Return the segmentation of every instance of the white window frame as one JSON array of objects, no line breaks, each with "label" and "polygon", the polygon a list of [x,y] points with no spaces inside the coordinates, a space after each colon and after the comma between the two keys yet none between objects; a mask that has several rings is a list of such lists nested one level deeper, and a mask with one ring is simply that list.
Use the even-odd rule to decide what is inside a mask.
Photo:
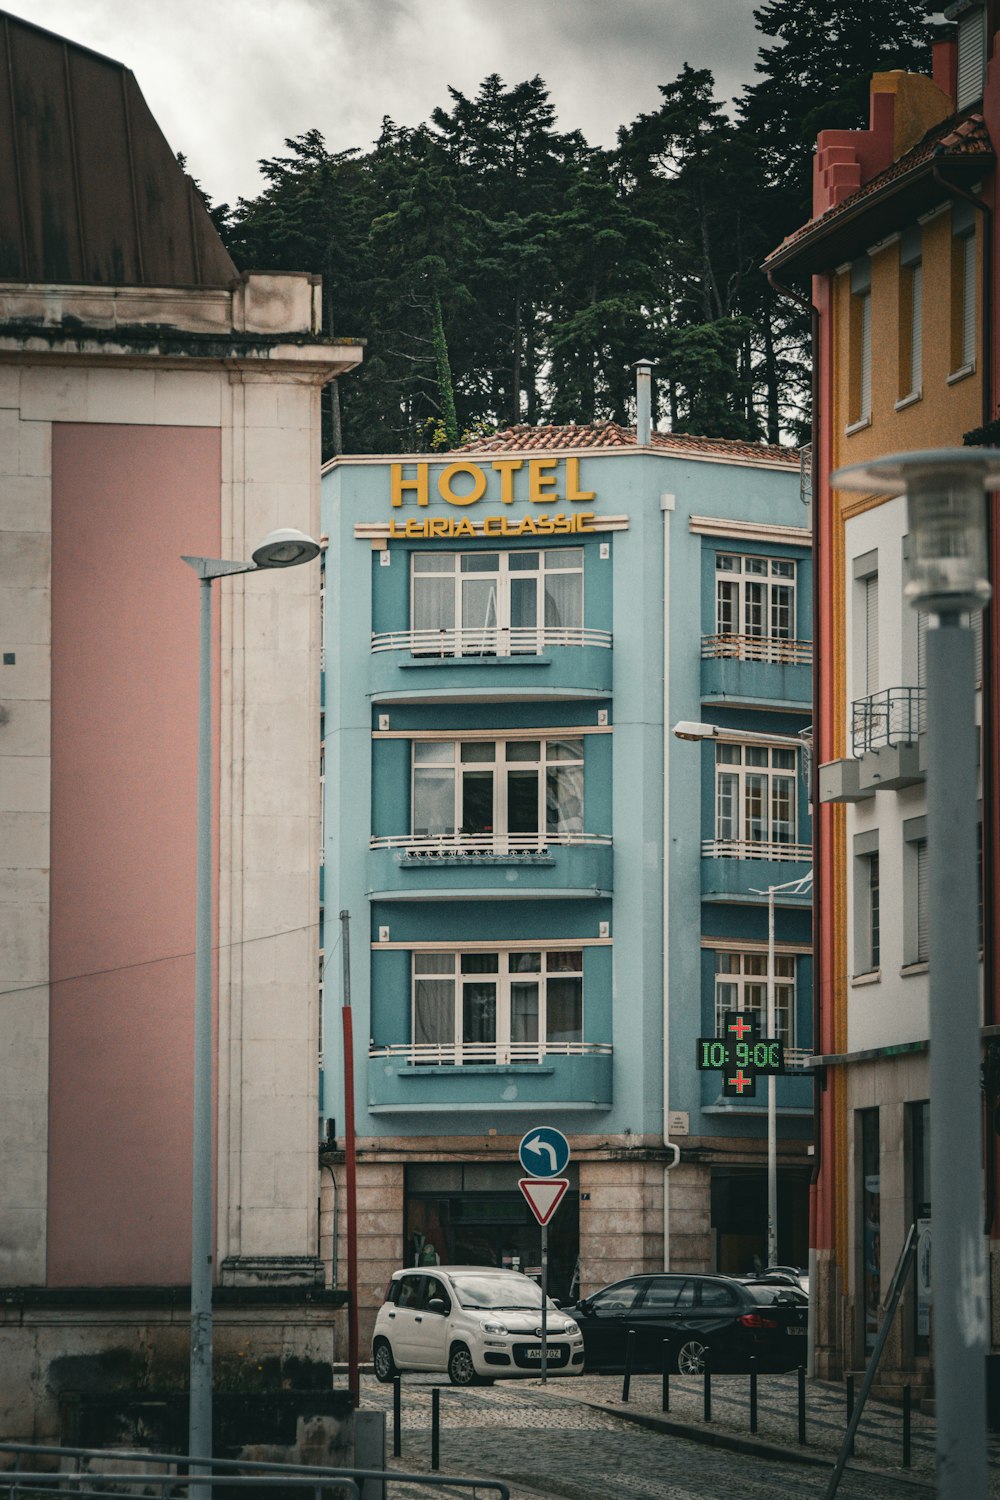
[{"label": "white window frame", "polygon": [[[766,846],[780,851],[798,845],[798,793],[799,751],[783,747],[723,742],[715,746],[715,840],[717,845],[735,845],[755,849]],[[762,779],[766,789],[762,832],[753,832],[750,811],[751,781]],[[775,836],[775,795],[780,785],[791,801],[787,835]]]},{"label": "white window frame", "polygon": [[[414,551],[411,559],[410,590],[410,623],[414,638],[414,654],[457,656],[500,656],[540,654],[548,633],[558,639],[561,633],[582,634],[584,621],[584,548],[566,548],[455,552]],[[453,579],[452,624],[416,626],[418,580],[431,577]],[[571,623],[550,624],[546,617],[546,577],[579,575],[579,616]],[[488,602],[485,620],[466,625],[463,616],[463,582],[488,579],[493,581],[492,600]],[[512,626],[511,602],[514,583],[530,579],[536,581],[534,621],[527,625]],[[533,559],[538,565],[519,567],[515,560]],[[495,567],[487,568],[480,565],[495,558]]]},{"label": "white window frame", "polygon": [[[550,950],[540,943],[537,950],[466,950],[445,948],[414,953],[411,959],[411,1030],[413,1063],[425,1065],[465,1065],[539,1061],[545,1054],[584,1050],[584,1005],[583,948]],[[452,1024],[449,1036],[435,1042],[418,1042],[418,986],[422,980],[452,985]],[[579,980],[579,1025],[574,1038],[549,1039],[548,989],[550,980]],[[465,991],[477,984],[495,985],[495,1039],[491,1042],[466,1041],[464,1035]],[[537,1039],[533,1040],[511,1040],[512,991],[518,983],[529,984],[537,982]],[[465,958],[481,962],[496,959],[496,970],[465,973],[462,966]],[[524,967],[537,958],[538,968]]]},{"label": "white window frame", "polygon": [[[722,1036],[723,1018],[726,1012],[733,1011],[756,1014],[759,1018],[759,1030],[762,1037],[767,1036],[767,954],[758,952],[716,950],[714,985],[715,1036]],[[775,1015],[778,1037],[786,1047],[794,1047],[796,1043],[796,1006],[797,966],[795,954],[775,954]]]},{"label": "white window frame", "polygon": [[[469,847],[484,846],[501,853],[544,846],[548,841],[572,841],[574,836],[582,837],[584,830],[584,740],[582,736],[553,735],[527,740],[522,736],[510,739],[482,740],[448,739],[414,741],[411,752],[411,831],[413,838],[441,839]],[[453,810],[450,828],[432,833],[416,828],[418,775],[423,771],[451,772],[453,787]],[[464,777],[487,770],[493,777],[493,815],[491,828],[471,835],[463,831]],[[509,772],[535,772],[537,800],[536,831],[509,832]],[[579,813],[564,822],[564,826],[550,825],[548,794],[549,774],[562,770],[579,770],[581,791]],[[512,758],[512,749],[538,744],[537,759]],[[462,759],[466,745],[478,751],[493,749],[492,759]],[[578,746],[579,755],[556,754],[556,748]],[[435,759],[419,758],[437,754]]]},{"label": "white window frame", "polygon": [[715,626],[717,636],[734,636],[755,640],[794,641],[796,632],[796,563],[789,559],[719,551],[716,555]]}]

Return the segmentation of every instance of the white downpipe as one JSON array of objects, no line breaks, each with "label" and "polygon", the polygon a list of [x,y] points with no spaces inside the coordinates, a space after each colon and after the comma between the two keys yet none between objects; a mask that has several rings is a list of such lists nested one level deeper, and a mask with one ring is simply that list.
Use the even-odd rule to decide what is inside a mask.
[{"label": "white downpipe", "polygon": [[660,501],[663,520],[663,778],[662,877],[662,938],[663,960],[662,984],[663,1080],[663,1112],[662,1131],[664,1147],[673,1153],[672,1159],[663,1169],[663,1270],[670,1270],[670,1227],[669,1172],[680,1160],[680,1148],[669,1139],[669,892],[670,866],[669,819],[669,771],[672,736],[669,691],[670,633],[670,514],[675,508],[675,495],[662,493]]}]

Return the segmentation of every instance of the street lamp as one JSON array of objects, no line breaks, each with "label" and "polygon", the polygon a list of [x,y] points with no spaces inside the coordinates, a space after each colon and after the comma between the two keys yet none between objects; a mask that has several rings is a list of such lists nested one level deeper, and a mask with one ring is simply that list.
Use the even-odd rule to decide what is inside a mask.
[{"label": "street lamp", "polygon": [[939,1494],[946,1500],[983,1500],[987,1492],[985,1358],[988,1342],[987,1286],[983,1250],[981,1192],[980,1014],[977,919],[976,755],[974,649],[968,614],[989,602],[985,490],[1000,488],[1000,450],[959,449],[893,455],[831,473],[832,487],[886,495],[906,494],[914,555],[905,594],[915,607],[929,616],[926,644],[927,729],[926,742],[929,885],[929,967],[931,1138],[931,1197],[934,1226],[933,1269],[936,1437]]},{"label": "street lamp", "polygon": [[[767,1211],[766,1264],[771,1267],[777,1263],[777,1156],[776,1077],[770,1073],[767,1078]],[[680,739],[698,741],[718,739],[776,746],[801,750],[808,741],[805,735],[764,734],[693,721],[678,721],[672,732]],[[768,899],[768,951],[766,1017],[766,1033],[769,1038],[775,1037],[776,1017],[775,990],[775,897],[777,893],[807,894],[812,881],[812,871],[804,877],[762,889],[751,888],[754,894],[766,895]]]},{"label": "street lamp", "polygon": [[[212,1459],[212,1331],[213,1203],[213,1158],[212,935],[211,584],[217,578],[263,570],[289,567],[310,561],[320,554],[320,545],[301,532],[287,528],[271,531],[254,551],[250,562],[183,556],[200,580],[200,633],[199,672],[195,972],[193,1147],[192,1168],[191,1316],[189,1450],[192,1457]],[[207,1500],[211,1486],[191,1484],[191,1494]],[[197,1470],[211,1472],[209,1464]]]}]

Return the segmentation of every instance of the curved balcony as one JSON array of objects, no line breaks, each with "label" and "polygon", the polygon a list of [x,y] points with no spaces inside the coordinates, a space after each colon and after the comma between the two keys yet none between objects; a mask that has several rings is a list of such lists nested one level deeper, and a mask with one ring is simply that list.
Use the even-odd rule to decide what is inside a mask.
[{"label": "curved balcony", "polygon": [[612,890],[613,853],[611,836],[582,833],[559,833],[523,835],[482,834],[373,836],[370,843],[369,889],[384,898],[436,899],[443,895],[487,897],[493,889],[513,898],[520,892],[542,895],[549,893],[589,895],[605,895]]},{"label": "curved balcony", "polygon": [[611,1108],[613,1050],[610,1043],[582,1042],[490,1044],[401,1044],[370,1047],[368,1065],[368,1109],[373,1112],[434,1112],[517,1111],[541,1107],[591,1111]]},{"label": "curved balcony", "polygon": [[[602,697],[609,695],[612,683],[612,632],[582,627],[549,627],[529,628],[493,626],[474,629],[428,629],[384,632],[372,634],[370,679],[373,700],[419,701],[431,698],[443,701],[510,694],[519,698]],[[516,678],[507,683],[511,668]]]},{"label": "curved balcony", "polygon": [[[708,899],[759,902],[762,898],[755,893],[772,885],[779,885],[806,873],[812,860],[812,848],[810,844],[723,839],[707,839],[702,842],[702,896]],[[810,898],[783,898],[807,906]],[[799,865],[799,870],[789,869],[789,865]]]},{"label": "curved balcony", "polygon": [[701,694],[704,700],[736,700],[808,705],[811,701],[812,641],[727,634],[702,636]]}]

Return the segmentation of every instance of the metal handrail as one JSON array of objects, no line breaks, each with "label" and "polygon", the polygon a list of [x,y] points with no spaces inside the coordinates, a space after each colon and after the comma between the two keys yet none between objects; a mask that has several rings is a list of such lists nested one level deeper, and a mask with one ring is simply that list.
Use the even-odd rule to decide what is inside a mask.
[{"label": "metal handrail", "polygon": [[540,1064],[548,1057],[612,1055],[612,1044],[581,1041],[565,1042],[474,1043],[401,1043],[384,1046],[370,1045],[368,1057],[395,1059],[411,1066],[428,1065],[459,1066],[472,1063],[501,1064],[515,1063]]},{"label": "metal handrail", "polygon": [[925,689],[920,686],[897,686],[855,700],[852,704],[852,753],[857,757],[868,751],[903,743],[913,743],[925,728]]},{"label": "metal handrail", "polygon": [[731,659],[768,662],[781,664],[812,665],[812,641],[782,638],[771,636],[757,636],[724,633],[702,636],[702,659]]},{"label": "metal handrail", "polygon": [[[245,1483],[250,1488],[279,1482],[299,1488],[329,1489],[333,1483],[348,1490],[350,1500],[360,1495],[359,1484],[368,1480],[467,1490],[489,1489],[496,1492],[500,1500],[510,1500],[509,1486],[501,1480],[442,1475],[438,1473],[409,1474],[394,1470],[368,1470],[241,1459],[233,1460],[184,1454],[85,1448],[0,1441],[0,1453],[24,1454],[33,1457],[112,1460],[116,1463],[160,1464],[174,1469],[173,1473],[130,1475],[79,1468],[59,1472],[0,1470],[0,1489],[23,1480],[26,1486],[39,1487],[39,1481],[47,1481],[52,1488],[64,1483],[74,1496],[92,1493],[78,1488],[83,1475],[106,1486],[101,1493],[105,1496],[124,1480],[135,1480],[142,1486],[156,1485],[164,1492],[167,1486]],[[237,1470],[251,1469],[262,1472],[240,1477]],[[176,1471],[183,1467],[198,1472],[181,1475]]]},{"label": "metal handrail", "polygon": [[611,846],[612,840],[610,836],[580,833],[502,834],[493,832],[473,835],[462,834],[373,836],[370,841],[370,849],[400,849],[415,856],[430,858],[447,855],[466,855],[473,857],[479,854],[545,854],[550,846]]},{"label": "metal handrail", "polygon": [[739,839],[707,839],[702,842],[702,857],[731,858],[743,860],[761,860],[787,862],[808,862],[812,856],[812,846],[807,844]]},{"label": "metal handrail", "polygon": [[584,627],[509,627],[487,626],[472,629],[457,628],[421,629],[372,633],[371,652],[406,651],[416,656],[441,657],[536,655],[549,648],[591,646],[611,649],[612,632]]}]

